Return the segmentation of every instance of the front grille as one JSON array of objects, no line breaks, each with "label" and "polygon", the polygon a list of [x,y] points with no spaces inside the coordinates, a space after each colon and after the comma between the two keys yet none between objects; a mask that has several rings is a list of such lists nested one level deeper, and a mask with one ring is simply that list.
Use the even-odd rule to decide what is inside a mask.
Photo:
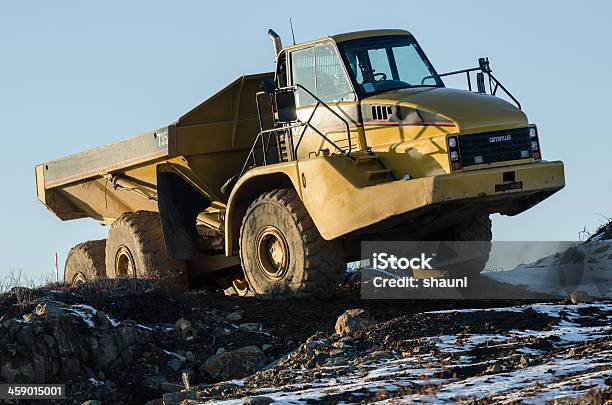
[{"label": "front grille", "polygon": [[514,129],[459,136],[459,148],[461,159],[462,167],[486,163],[491,163],[529,158],[533,157],[529,128]]}]

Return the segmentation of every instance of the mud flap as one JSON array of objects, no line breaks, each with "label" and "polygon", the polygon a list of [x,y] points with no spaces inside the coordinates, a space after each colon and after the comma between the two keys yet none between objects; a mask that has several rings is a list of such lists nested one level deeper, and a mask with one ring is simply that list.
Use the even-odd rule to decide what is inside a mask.
[{"label": "mud flap", "polygon": [[199,238],[196,226],[196,216],[210,205],[210,201],[197,191],[180,176],[174,173],[165,171],[158,165],[157,174],[158,206],[162,230],[167,253],[172,260],[187,260],[196,259],[200,253]]}]

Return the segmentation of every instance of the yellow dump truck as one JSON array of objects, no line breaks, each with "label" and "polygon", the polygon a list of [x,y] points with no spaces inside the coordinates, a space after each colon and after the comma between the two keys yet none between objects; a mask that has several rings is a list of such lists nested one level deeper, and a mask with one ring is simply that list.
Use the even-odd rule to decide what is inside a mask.
[{"label": "yellow dump truck", "polygon": [[[373,30],[336,35],[283,48],[279,37],[270,29],[276,60],[276,72],[242,76],[170,125],[138,136],[36,166],[37,197],[63,221],[88,217],[111,226],[106,240],[80,243],[69,252],[65,267],[65,282],[76,283],[100,277],[166,277],[184,281],[203,274],[224,282],[240,294],[252,293],[280,297],[292,295],[326,297],[333,293],[347,262],[358,258],[361,240],[492,240],[490,214],[517,215],[564,188],[563,162],[542,160],[539,134],[508,90],[494,76],[486,58],[480,58],[478,67],[439,75],[413,36],[405,30]],[[467,90],[446,88],[442,77],[454,74],[466,74]],[[503,92],[507,101],[496,95]]]}]

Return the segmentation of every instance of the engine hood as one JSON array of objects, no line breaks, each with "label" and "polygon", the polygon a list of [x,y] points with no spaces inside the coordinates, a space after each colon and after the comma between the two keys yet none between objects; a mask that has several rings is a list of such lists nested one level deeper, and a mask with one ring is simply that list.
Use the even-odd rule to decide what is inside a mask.
[{"label": "engine hood", "polygon": [[436,114],[453,121],[460,133],[472,133],[524,127],[528,125],[528,119],[523,112],[513,105],[499,97],[456,89],[444,88],[409,88],[383,93],[366,98],[362,101],[363,105],[375,104],[390,105],[399,105],[425,111]]}]

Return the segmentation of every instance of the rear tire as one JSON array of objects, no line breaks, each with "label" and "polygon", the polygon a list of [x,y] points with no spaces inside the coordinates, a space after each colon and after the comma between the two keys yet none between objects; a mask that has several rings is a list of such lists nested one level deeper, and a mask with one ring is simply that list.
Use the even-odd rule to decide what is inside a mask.
[{"label": "rear tire", "polygon": [[138,211],[123,214],[113,223],[109,232],[106,247],[106,272],[109,278],[134,278],[155,279],[167,281],[173,286],[182,289],[187,288],[187,280],[186,267],[184,261],[174,261],[167,255],[158,212]]},{"label": "rear tire", "polygon": [[105,253],[106,239],[83,242],[73,247],[68,253],[64,269],[64,282],[68,284],[80,284],[102,278],[106,278],[105,263]]},{"label": "rear tire", "polygon": [[328,298],[334,293],[344,274],[344,257],[342,245],[339,240],[327,241],[322,238],[300,199],[295,191],[290,189],[279,189],[263,194],[250,205],[243,219],[240,235],[240,256],[246,279],[251,289],[255,294],[278,299],[292,296],[307,297]]}]

